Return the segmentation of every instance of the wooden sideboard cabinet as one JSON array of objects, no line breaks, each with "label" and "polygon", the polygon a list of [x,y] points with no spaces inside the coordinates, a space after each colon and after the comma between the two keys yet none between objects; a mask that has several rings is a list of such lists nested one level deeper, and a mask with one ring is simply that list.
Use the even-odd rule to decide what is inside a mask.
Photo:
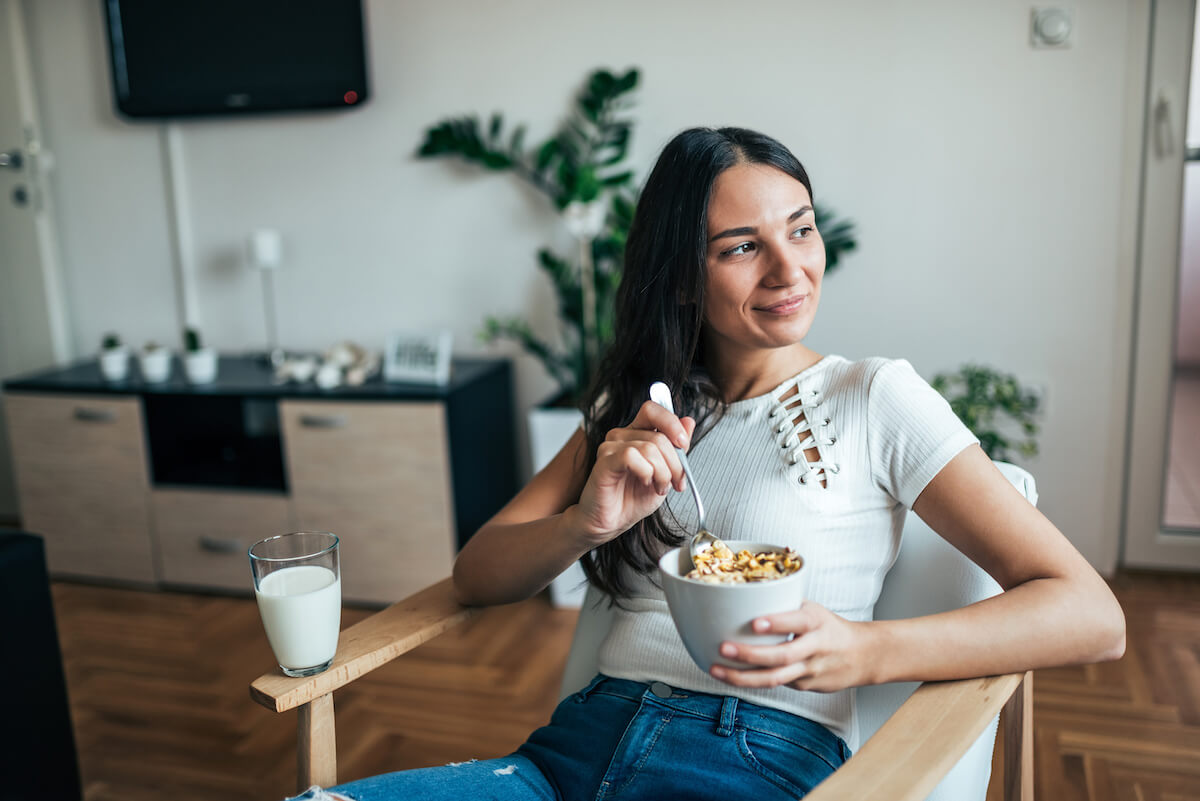
[{"label": "wooden sideboard cabinet", "polygon": [[[430,578],[449,576],[455,549],[452,528],[452,490],[447,449],[438,445],[447,441],[445,407],[438,403],[385,404],[321,403],[286,400],[281,402],[281,421],[296,524],[302,530],[329,530],[339,534],[344,592],[347,597],[384,598],[396,584],[419,590]],[[413,532],[421,532],[419,548]]]},{"label": "wooden sideboard cabinet", "polygon": [[47,558],[55,573],[139,582],[154,582],[156,577],[149,517],[146,451],[140,402],[136,397],[98,397],[33,394],[6,394],[5,403],[23,526],[30,531],[44,533]]},{"label": "wooden sideboard cabinet", "polygon": [[218,382],[201,388],[186,385],[177,366],[167,384],[145,385],[135,377],[118,385],[103,383],[94,361],[5,382],[4,397],[23,526],[46,537],[49,567],[53,575],[249,593],[252,588],[246,550],[257,539],[292,530],[328,530],[340,536],[343,597],[349,602],[387,604],[449,575],[456,549],[516,491],[511,369],[507,360],[456,359],[450,384],[440,388],[370,382],[360,387],[321,391],[309,385],[275,384],[266,368],[249,358],[223,357]]}]

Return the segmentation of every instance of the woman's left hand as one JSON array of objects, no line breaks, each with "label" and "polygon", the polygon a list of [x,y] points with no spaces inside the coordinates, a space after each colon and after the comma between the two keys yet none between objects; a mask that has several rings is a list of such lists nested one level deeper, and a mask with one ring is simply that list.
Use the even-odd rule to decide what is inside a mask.
[{"label": "woman's left hand", "polygon": [[793,633],[795,638],[782,644],[757,646],[727,641],[721,644],[721,652],[724,657],[747,663],[756,667],[737,669],[714,665],[710,675],[729,684],[744,687],[771,687],[784,685],[803,690],[830,692],[871,683],[870,624],[848,621],[816,603],[806,601],[799,610],[755,618],[752,626],[755,633]]}]

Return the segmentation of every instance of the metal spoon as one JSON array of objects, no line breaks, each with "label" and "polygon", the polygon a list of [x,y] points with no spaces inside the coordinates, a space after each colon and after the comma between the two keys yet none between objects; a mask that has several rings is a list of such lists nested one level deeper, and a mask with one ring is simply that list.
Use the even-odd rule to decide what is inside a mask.
[{"label": "metal spoon", "polygon": [[[682,449],[676,448],[677,453],[696,504],[698,517],[698,529],[691,539],[688,548],[680,548],[680,574],[684,575],[697,566],[695,560],[696,556],[719,544],[720,540],[707,529],[705,509],[686,455]],[[664,382],[654,382],[650,388],[650,398],[674,415],[673,403],[670,388]]]}]

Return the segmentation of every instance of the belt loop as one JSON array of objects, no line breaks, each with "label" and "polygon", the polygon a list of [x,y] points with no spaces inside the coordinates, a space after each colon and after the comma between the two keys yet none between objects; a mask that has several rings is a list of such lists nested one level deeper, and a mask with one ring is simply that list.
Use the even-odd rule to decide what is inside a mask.
[{"label": "belt loop", "polygon": [[730,696],[723,697],[720,713],[720,719],[717,727],[714,732],[720,736],[726,737],[732,734],[735,721],[738,699]]}]

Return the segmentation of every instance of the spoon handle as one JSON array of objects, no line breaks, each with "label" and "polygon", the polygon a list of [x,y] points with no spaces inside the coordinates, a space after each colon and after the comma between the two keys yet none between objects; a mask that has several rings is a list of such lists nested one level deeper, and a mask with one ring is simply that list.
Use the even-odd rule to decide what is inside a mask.
[{"label": "spoon handle", "polygon": [[[704,507],[686,455],[682,448],[675,448],[678,455],[690,489],[695,501],[697,508],[699,529],[704,530],[706,520]],[[650,396],[652,400],[673,414],[675,414],[670,389],[665,383],[660,381],[652,384],[650,388]]]},{"label": "spoon handle", "polygon": [[680,459],[682,467],[696,504],[698,517],[698,530],[706,530],[706,521],[705,510],[700,496],[686,455],[682,449],[676,448],[677,453]]}]

